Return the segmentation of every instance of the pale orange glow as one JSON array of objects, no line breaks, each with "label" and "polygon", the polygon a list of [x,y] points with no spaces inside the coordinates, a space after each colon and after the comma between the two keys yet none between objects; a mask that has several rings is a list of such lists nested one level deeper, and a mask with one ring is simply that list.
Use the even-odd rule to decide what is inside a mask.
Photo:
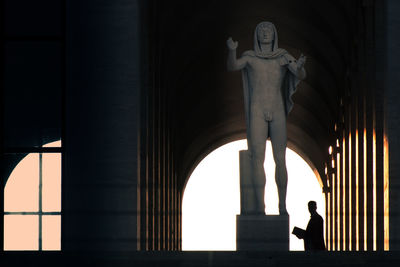
[{"label": "pale orange glow", "polygon": [[[4,191],[4,250],[61,250],[61,153],[30,153],[19,162],[12,172],[7,181]],[[42,147],[60,147],[61,141],[51,143]]]},{"label": "pale orange glow", "polygon": [[340,166],[340,153],[337,153],[337,195],[337,234],[338,232],[337,238],[338,246],[338,250],[340,250],[340,246],[342,238],[341,237],[341,228],[340,230],[341,222],[341,216],[340,201],[341,185]]},{"label": "pale orange glow", "polygon": [[388,139],[386,133],[384,136],[384,250],[388,251],[389,249],[389,144]]},{"label": "pale orange glow", "polygon": [[340,144],[339,143],[339,139],[337,139],[336,141],[336,145],[339,149]]},{"label": "pale orange glow", "polygon": [[22,160],[19,163],[9,177],[6,184],[7,185],[4,190],[4,212],[34,211],[38,211],[38,206],[39,200],[37,190],[39,186],[39,154],[29,154]]},{"label": "pale orange glow", "polygon": [[377,219],[376,215],[377,211],[376,200],[377,202],[376,187],[376,133],[374,128],[373,131],[373,178],[373,250],[376,251],[377,249],[376,239],[377,235]]},{"label": "pale orange glow", "polygon": [[43,227],[42,238],[43,242],[42,247],[43,250],[61,250],[61,216],[59,215],[46,215],[48,216],[43,216]]},{"label": "pale orange glow", "polygon": [[4,250],[38,250],[38,215],[4,215]]},{"label": "pale orange glow", "polygon": [[43,205],[42,210],[46,212],[46,211],[53,212],[60,212],[61,210],[61,164],[61,155],[58,153],[46,153],[48,154],[43,154],[42,158],[43,166],[43,187],[42,191],[43,197]]},{"label": "pale orange glow", "polygon": [[360,166],[358,164],[360,157],[359,159],[358,150],[358,130],[356,130],[356,135],[355,139],[356,145],[356,171],[356,215],[356,249],[357,251],[360,250],[360,221],[359,223],[360,215],[360,211],[359,207],[360,203],[359,188],[360,190],[359,178],[360,180],[359,171],[360,171],[359,168]]},{"label": "pale orange glow", "polygon": [[336,218],[335,207],[336,187],[335,174],[332,174],[332,212],[332,250],[335,250],[336,246],[336,234],[335,236],[336,230],[335,232],[336,226]]},{"label": "pale orange glow", "polygon": [[331,155],[333,150],[332,146],[329,146],[328,152],[329,150],[329,155]]},{"label": "pale orange glow", "polygon": [[345,250],[346,244],[346,201],[345,197],[346,189],[346,164],[345,159],[346,151],[345,147],[346,147],[345,139],[343,136],[343,143],[342,152],[343,150],[342,159],[342,168],[343,172],[342,177],[342,191],[343,196],[342,201],[343,209],[342,213],[343,215],[342,219],[343,229],[343,243],[342,250]]},{"label": "pale orange glow", "polygon": [[363,135],[363,160],[364,188],[364,214],[364,250],[367,250],[367,227],[368,229],[367,222],[367,139],[366,128],[364,128]]},{"label": "pale orange glow", "polygon": [[327,234],[325,239],[327,243],[327,249],[328,251],[331,250],[330,242],[331,240],[330,234],[331,228],[331,210],[330,204],[331,204],[330,198],[330,194],[328,191],[327,196],[327,210],[328,208],[327,217],[328,225],[327,230]]},{"label": "pale orange glow", "polygon": [[335,168],[335,163],[334,159],[332,159],[331,164],[332,168]]},{"label": "pale orange glow", "polygon": [[352,144],[351,131],[349,134],[348,140],[349,138],[349,153],[349,163],[348,161],[349,167],[349,174],[348,172],[349,177],[348,182],[349,180],[349,249],[351,252],[352,248],[352,220],[353,216],[352,211]]},{"label": "pale orange glow", "polygon": [[359,251],[359,226],[359,180],[359,145],[358,134],[358,130],[356,130],[355,143],[355,157],[356,167],[355,165],[356,171],[356,177],[355,181],[356,185],[355,184],[356,190],[355,188],[356,196],[356,210],[355,214],[356,218],[356,250]]}]

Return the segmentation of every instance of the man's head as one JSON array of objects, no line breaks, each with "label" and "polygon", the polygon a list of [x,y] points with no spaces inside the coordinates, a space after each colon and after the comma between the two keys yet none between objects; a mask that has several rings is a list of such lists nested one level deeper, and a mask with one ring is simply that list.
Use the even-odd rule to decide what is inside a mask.
[{"label": "man's head", "polygon": [[315,213],[317,209],[317,203],[314,201],[309,201],[308,204],[308,209],[311,214]]}]

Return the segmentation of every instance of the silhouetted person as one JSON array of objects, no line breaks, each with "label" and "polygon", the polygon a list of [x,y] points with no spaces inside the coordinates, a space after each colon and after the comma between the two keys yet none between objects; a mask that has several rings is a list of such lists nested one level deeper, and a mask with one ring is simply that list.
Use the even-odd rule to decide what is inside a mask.
[{"label": "silhouetted person", "polygon": [[304,239],[304,246],[306,251],[313,250],[325,250],[325,246],[323,234],[323,220],[321,216],[316,212],[317,208],[317,205],[315,201],[309,201],[308,206],[309,211],[311,215],[310,220],[305,231],[299,228],[295,227],[293,233],[300,239]]}]

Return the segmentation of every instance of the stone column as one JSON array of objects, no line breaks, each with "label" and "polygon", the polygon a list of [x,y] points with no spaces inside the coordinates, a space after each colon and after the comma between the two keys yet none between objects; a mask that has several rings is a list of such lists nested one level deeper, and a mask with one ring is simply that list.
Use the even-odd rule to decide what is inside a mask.
[{"label": "stone column", "polygon": [[386,41],[385,45],[380,52],[384,52],[385,60],[383,72],[379,71],[379,75],[384,75],[385,91],[385,103],[386,110],[384,111],[385,115],[385,133],[388,137],[389,145],[389,206],[390,225],[389,229],[390,237],[390,250],[400,250],[400,137],[400,115],[399,111],[400,95],[399,87],[400,81],[400,66],[399,62],[400,56],[400,37],[398,33],[400,26],[400,22],[398,14],[400,14],[400,2],[395,0],[385,0],[386,4],[385,9],[386,19],[382,28],[386,30]]},{"label": "stone column", "polygon": [[67,2],[66,43],[67,63],[66,115],[65,149],[62,206],[62,250],[67,251],[132,251],[138,249],[138,212],[137,191],[139,111],[139,95],[141,80],[140,57],[140,16],[138,0],[94,1],[71,0]]}]

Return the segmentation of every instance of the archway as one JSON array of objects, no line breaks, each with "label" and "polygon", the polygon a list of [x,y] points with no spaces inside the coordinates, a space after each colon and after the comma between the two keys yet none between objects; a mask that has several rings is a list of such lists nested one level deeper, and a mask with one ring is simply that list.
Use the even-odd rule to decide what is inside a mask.
[{"label": "archway", "polygon": [[[218,148],[212,152],[199,163],[189,179],[184,192],[182,206],[182,250],[236,250],[236,222],[235,215],[240,213],[239,186],[239,168],[238,151],[247,148],[246,140],[242,140],[229,143]],[[295,226],[305,228],[309,218],[307,207],[307,201],[316,200],[319,214],[325,219],[325,200],[321,186],[310,166],[295,152],[288,148],[286,158],[289,178],[288,185],[287,207],[290,215],[290,230]],[[276,186],[274,180],[274,166],[270,144],[267,144],[265,167],[267,179],[265,200],[267,214],[278,214]],[[290,235],[290,250],[303,250],[303,240],[298,240],[295,236]]]}]

